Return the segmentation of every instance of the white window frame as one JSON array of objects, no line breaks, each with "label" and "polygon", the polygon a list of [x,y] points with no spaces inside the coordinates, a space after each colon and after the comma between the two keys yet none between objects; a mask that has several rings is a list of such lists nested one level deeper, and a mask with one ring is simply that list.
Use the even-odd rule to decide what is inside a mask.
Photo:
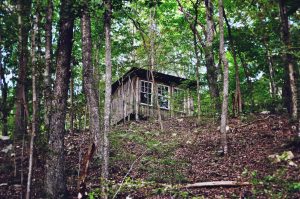
[{"label": "white window frame", "polygon": [[[139,91],[140,95],[140,104],[148,106],[152,106],[153,104],[153,83],[149,81],[141,80],[140,81]],[[150,103],[151,104],[143,103],[141,101],[141,94],[151,94]],[[142,91],[142,82],[146,83],[150,83],[151,85],[151,93],[146,92]]]},{"label": "white window frame", "polygon": [[[165,107],[161,107],[159,102],[159,105],[161,109],[170,110],[170,86],[169,86],[162,84],[157,84],[157,101],[161,95],[162,96],[165,97],[166,98],[168,103],[168,107],[167,108]],[[167,96],[163,96],[164,95],[160,94],[159,93],[158,89],[159,91],[159,86],[163,87],[164,88],[168,88],[168,94]]]}]

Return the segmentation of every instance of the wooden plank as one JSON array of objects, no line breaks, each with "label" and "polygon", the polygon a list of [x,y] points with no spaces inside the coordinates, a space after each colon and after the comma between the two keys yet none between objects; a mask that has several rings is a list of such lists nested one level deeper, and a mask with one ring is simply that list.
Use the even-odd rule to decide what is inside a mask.
[{"label": "wooden plank", "polygon": [[134,82],[136,82],[135,95],[136,93],[135,98],[135,118],[137,122],[139,119],[139,77],[136,77],[136,81]]},{"label": "wooden plank", "polygon": [[192,184],[188,184],[183,187],[188,188],[192,188],[207,187],[224,186],[246,186],[251,184],[248,182],[231,181],[212,181],[210,182],[200,182]]}]

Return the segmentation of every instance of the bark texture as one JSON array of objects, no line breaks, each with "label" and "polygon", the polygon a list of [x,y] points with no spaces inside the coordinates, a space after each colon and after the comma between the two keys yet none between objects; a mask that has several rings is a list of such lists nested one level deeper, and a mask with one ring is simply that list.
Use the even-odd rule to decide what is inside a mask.
[{"label": "bark texture", "polygon": [[14,135],[19,138],[23,134],[25,134],[26,128],[26,119],[28,108],[25,106],[27,105],[25,92],[26,88],[26,78],[28,59],[28,51],[27,47],[28,39],[28,33],[30,29],[29,17],[30,13],[31,5],[31,0],[26,1],[18,0],[17,4],[18,8],[18,24],[19,28],[18,37],[18,52],[19,50],[18,59],[18,78],[16,90],[16,103],[15,124]]},{"label": "bark texture", "polygon": [[214,29],[213,12],[213,5],[211,0],[205,0],[206,16],[206,36],[205,34],[206,39],[204,52],[205,54],[205,58],[207,70],[207,77],[211,98],[214,100],[215,104],[215,108],[220,111],[220,105],[219,96],[220,98],[219,91],[217,80],[218,75],[217,73],[217,69],[215,66],[214,60],[213,43],[215,28]]},{"label": "bark texture", "polygon": [[289,100],[291,104],[291,115],[292,119],[296,120],[297,118],[297,92],[294,67],[292,54],[291,53],[291,46],[289,28],[289,24],[287,12],[286,1],[282,0],[279,0],[280,15],[282,28],[282,39],[285,47],[285,51],[283,54],[283,61],[285,65],[285,70],[288,75],[289,88],[290,92],[291,99]]},{"label": "bark texture", "polygon": [[223,99],[222,107],[221,122],[220,128],[221,134],[221,142],[224,154],[228,154],[227,137],[226,126],[227,122],[228,112],[228,90],[229,80],[228,75],[229,77],[228,64],[228,59],[227,61],[224,45],[224,35],[223,16],[223,0],[219,0],[219,19],[220,39],[220,56],[224,67],[223,72]]},{"label": "bark texture", "polygon": [[[110,36],[111,28],[111,23],[112,7],[111,0],[105,0],[104,3],[105,8],[104,19],[105,41],[105,61],[106,69],[105,78],[106,82],[105,87],[105,95],[104,116],[104,125],[103,146],[103,156],[102,173],[102,177],[105,182],[108,178],[109,150],[109,144],[108,135],[110,131],[110,127],[111,105],[111,73],[112,69],[111,52],[111,34]],[[105,183],[102,187],[102,191],[104,194],[104,198],[107,198],[106,189]]]},{"label": "bark texture", "polygon": [[52,90],[51,83],[51,78],[52,58],[52,26],[53,8],[53,4],[52,0],[48,0],[47,10],[46,14],[45,33],[45,41],[46,39],[45,48],[45,59],[44,80],[44,91],[43,89],[44,97],[44,105],[45,109],[44,120],[47,134],[49,134],[49,129],[51,114],[51,94]]},{"label": "bark texture", "polygon": [[54,89],[54,98],[52,102],[52,115],[50,125],[50,131],[48,147],[47,172],[46,179],[46,190],[50,198],[66,198],[66,181],[64,169],[65,164],[64,159],[64,141],[65,125],[67,101],[68,88],[69,84],[70,76],[70,63],[72,47],[73,27],[74,21],[74,17],[72,10],[73,5],[71,0],[62,1],[60,13],[60,26],[59,37],[57,53],[56,68],[56,77]]},{"label": "bark texture", "polygon": [[99,95],[97,83],[93,73],[92,54],[92,47],[91,28],[91,24],[89,12],[87,5],[84,5],[81,21],[82,41],[82,60],[84,72],[84,88],[88,106],[89,110],[89,132],[93,135],[97,156],[100,156],[101,148],[101,143],[100,124],[99,99]]},{"label": "bark texture", "polygon": [[266,49],[266,53],[268,64],[269,72],[269,76],[271,88],[271,95],[273,99],[274,101],[275,99],[277,94],[277,90],[278,90],[275,83],[275,73],[273,61],[272,55],[271,55],[267,45],[265,42]]}]

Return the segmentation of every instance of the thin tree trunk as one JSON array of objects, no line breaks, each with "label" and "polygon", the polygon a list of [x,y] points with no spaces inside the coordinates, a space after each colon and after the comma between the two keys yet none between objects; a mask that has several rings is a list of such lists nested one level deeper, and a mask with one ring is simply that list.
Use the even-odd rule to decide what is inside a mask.
[{"label": "thin tree trunk", "polygon": [[[73,103],[74,104],[73,100],[74,96],[74,79],[71,71],[70,84],[70,88],[69,93],[70,91],[70,107],[69,111],[70,123],[70,132],[73,133],[74,129],[74,107]],[[72,66],[72,63],[71,64]]]},{"label": "thin tree trunk", "polygon": [[100,122],[100,115],[99,117],[100,112],[99,101],[98,84],[97,80],[94,75],[93,69],[92,58],[92,46],[91,29],[91,25],[90,16],[88,8],[88,0],[87,0],[85,5],[83,9],[81,21],[82,47],[82,58],[84,74],[84,87],[89,113],[89,130],[94,139],[96,151],[97,156],[100,157],[101,153],[101,145]]},{"label": "thin tree trunk", "polygon": [[[185,12],[181,3],[179,0],[177,0],[178,6],[179,4],[180,9],[184,14],[186,21],[188,22],[193,33],[194,50],[196,59],[196,71],[197,97],[197,106],[198,110],[197,112],[198,120],[200,120],[201,116],[201,105],[200,86],[200,81],[199,83],[200,77],[199,73],[200,63],[199,52],[198,48],[197,39],[203,48],[205,48],[205,46],[202,41],[199,32],[197,31],[198,17],[198,9],[200,1],[198,0],[197,0],[195,4],[193,4],[195,12],[194,22],[193,24],[189,21],[187,13]],[[204,32],[206,33],[205,29]]]},{"label": "thin tree trunk", "polygon": [[27,183],[26,195],[26,199],[30,199],[30,194],[31,178],[32,174],[33,154],[34,138],[37,132],[38,122],[38,104],[37,83],[37,77],[36,48],[36,36],[38,29],[39,16],[37,13],[34,17],[33,27],[32,31],[31,40],[31,57],[32,77],[32,129],[30,137],[29,160],[28,174]]},{"label": "thin tree trunk", "polygon": [[44,107],[45,111],[44,118],[46,133],[48,139],[49,134],[49,130],[51,117],[51,94],[52,90],[51,83],[51,78],[52,58],[52,27],[53,7],[53,0],[48,0],[47,10],[46,14],[45,33],[45,41],[46,39],[45,48],[45,59],[44,80],[44,88],[43,92],[44,96]]},{"label": "thin tree trunk", "polygon": [[15,129],[14,136],[19,137],[26,132],[26,116],[25,118],[26,111],[25,86],[26,78],[27,64],[28,60],[27,58],[28,54],[27,43],[29,28],[30,30],[29,18],[31,6],[31,0],[26,1],[18,0],[18,24],[19,28],[18,37],[18,52],[19,50],[18,59],[18,68],[19,66],[18,74],[18,78],[16,92],[16,102],[15,125]]},{"label": "thin tree trunk", "polygon": [[[0,112],[1,110],[2,116],[1,120],[2,122],[2,134],[3,136],[7,136],[8,134],[8,123],[7,125],[8,120],[7,120],[9,112],[8,104],[7,103],[8,87],[5,76],[5,66],[2,61],[2,46],[0,46],[0,80],[1,84],[0,85],[0,89],[2,94]],[[2,39],[0,34],[0,42],[1,44]]]},{"label": "thin tree trunk", "polygon": [[248,89],[251,101],[251,112],[254,111],[254,105],[253,90],[254,86],[253,88],[253,84],[250,78],[249,69],[248,71],[247,65],[244,59],[241,54],[242,53],[237,54],[239,55],[239,58],[240,60],[245,74],[247,83],[248,85]]},{"label": "thin tree trunk", "polygon": [[198,18],[198,14],[199,0],[197,0],[194,6],[195,14],[194,26],[193,31],[193,36],[194,48],[196,60],[196,75],[197,81],[196,79],[197,93],[197,106],[198,110],[197,113],[198,119],[200,122],[201,116],[201,104],[200,87],[200,74],[199,76],[200,62],[199,53],[196,36],[196,29]]},{"label": "thin tree trunk", "polygon": [[221,123],[220,127],[221,135],[221,142],[224,154],[228,154],[227,136],[226,127],[227,123],[228,111],[228,88],[229,80],[228,75],[229,77],[228,64],[228,59],[227,61],[224,45],[224,36],[223,17],[223,0],[219,0],[219,19],[220,39],[220,56],[222,60],[224,68],[223,73],[224,73],[223,88],[223,101],[222,106]]},{"label": "thin tree trunk", "polygon": [[214,32],[215,31],[213,17],[213,5],[211,1],[212,0],[205,0],[206,16],[206,33],[205,38],[206,36],[206,42],[204,51],[206,63],[207,71],[207,78],[211,97],[214,102],[216,110],[220,110],[220,97],[219,90],[217,82],[218,75],[217,72],[217,68],[215,67],[214,58],[213,46]]},{"label": "thin tree trunk", "polygon": [[112,4],[111,0],[105,0],[104,3],[105,8],[104,17],[105,42],[105,57],[106,73],[105,77],[106,81],[105,88],[105,96],[104,117],[104,125],[103,146],[103,156],[102,173],[102,177],[104,181],[102,185],[102,191],[104,195],[104,198],[107,198],[107,185],[106,185],[109,173],[108,174],[109,154],[109,144],[108,135],[110,131],[110,127],[111,105],[111,73],[112,69],[111,52],[111,22],[112,8]]},{"label": "thin tree trunk", "polygon": [[281,20],[282,32],[282,39],[285,47],[285,51],[283,54],[283,61],[285,65],[286,71],[288,73],[291,98],[290,100],[291,104],[291,115],[292,119],[296,120],[297,118],[297,93],[294,67],[293,63],[293,59],[292,55],[290,51],[291,50],[291,46],[289,28],[289,24],[287,12],[286,2],[283,0],[279,0],[280,16]]},{"label": "thin tree trunk", "polygon": [[[203,48],[205,48],[205,44],[202,42],[202,38],[194,24],[189,20],[189,15],[184,10],[183,6],[179,0],[177,0],[177,2],[180,8],[179,9],[184,15],[185,19],[189,24],[190,29],[194,32],[193,33],[195,32],[196,35],[198,40],[202,47]],[[206,31],[204,26],[201,23],[200,25],[197,19],[194,19],[194,22],[201,26],[201,28],[202,28],[205,35],[206,35]],[[197,1],[195,5],[197,6],[194,6],[198,8],[198,5],[199,1]]]},{"label": "thin tree trunk", "polygon": [[271,95],[273,100],[275,100],[277,92],[277,89],[274,78],[275,78],[275,73],[273,63],[273,59],[270,53],[267,43],[266,38],[264,38],[263,41],[266,51],[266,56],[268,64],[269,74],[270,83],[271,87]]},{"label": "thin tree trunk", "polygon": [[160,108],[160,104],[158,98],[158,86],[155,82],[155,78],[154,77],[153,72],[155,69],[155,30],[155,7],[153,8],[149,8],[151,9],[150,12],[150,71],[152,79],[153,85],[154,95],[157,109],[158,119],[160,126],[161,131],[163,131],[164,127],[163,126],[161,114]]},{"label": "thin tree trunk", "polygon": [[273,60],[268,49],[267,50],[267,55],[269,70],[269,75],[271,87],[271,95],[274,101],[275,97],[276,99],[277,90],[276,85],[274,80],[275,76],[274,68],[273,64]]},{"label": "thin tree trunk", "polygon": [[62,1],[60,13],[60,26],[59,37],[57,53],[56,68],[56,77],[54,89],[54,97],[52,105],[52,114],[50,124],[50,133],[48,145],[48,152],[46,182],[46,190],[50,198],[65,198],[67,192],[66,185],[66,181],[64,169],[65,165],[64,154],[64,144],[65,124],[67,103],[67,99],[68,89],[70,77],[70,64],[72,48],[73,28],[74,22],[73,5],[71,0]]},{"label": "thin tree trunk", "polygon": [[240,86],[239,70],[239,66],[238,66],[236,53],[235,49],[234,42],[232,35],[231,28],[228,20],[226,16],[225,10],[223,7],[223,12],[225,21],[227,25],[229,40],[230,44],[230,48],[232,52],[234,62],[235,72],[235,80],[236,88],[234,98],[235,103],[234,106],[236,107],[233,109],[237,111],[233,113],[235,116],[239,116],[242,111],[242,98]]}]

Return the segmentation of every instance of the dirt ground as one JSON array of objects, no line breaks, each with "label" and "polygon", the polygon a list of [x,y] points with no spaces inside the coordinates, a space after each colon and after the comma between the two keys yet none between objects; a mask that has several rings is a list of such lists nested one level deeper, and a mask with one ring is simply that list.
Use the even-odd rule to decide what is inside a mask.
[{"label": "dirt ground", "polygon": [[[296,134],[294,127],[288,123],[288,119],[284,116],[259,114],[240,119],[232,118],[229,122],[228,140],[229,154],[225,156],[220,150],[220,135],[217,124],[209,118],[197,123],[195,118],[184,118],[170,119],[163,122],[164,132],[159,131],[159,124],[155,121],[128,122],[115,126],[110,136],[111,143],[110,160],[110,179],[117,185],[111,185],[114,194],[126,174],[127,174],[126,182],[115,198],[124,198],[129,195],[133,198],[300,198],[300,150],[299,141],[295,140]],[[26,138],[23,146],[22,141],[0,140],[0,198],[20,198],[21,195],[25,196],[28,165],[28,142]],[[88,131],[68,133],[65,137],[66,157],[66,174],[70,198],[76,198],[77,194],[76,189],[79,165],[79,160],[86,151],[91,139]],[[32,184],[32,198],[46,198],[43,189],[45,177],[45,150],[36,150],[35,154]],[[184,185],[198,182],[217,181],[233,181],[248,182],[252,185],[233,187],[221,187],[183,188]],[[87,189],[95,194],[100,186],[100,161],[94,160],[89,169],[89,174],[87,180]],[[275,154],[282,157],[277,163],[273,163],[268,157]],[[290,150],[294,157],[288,158],[279,155]],[[12,143],[12,150],[2,151]]]}]

